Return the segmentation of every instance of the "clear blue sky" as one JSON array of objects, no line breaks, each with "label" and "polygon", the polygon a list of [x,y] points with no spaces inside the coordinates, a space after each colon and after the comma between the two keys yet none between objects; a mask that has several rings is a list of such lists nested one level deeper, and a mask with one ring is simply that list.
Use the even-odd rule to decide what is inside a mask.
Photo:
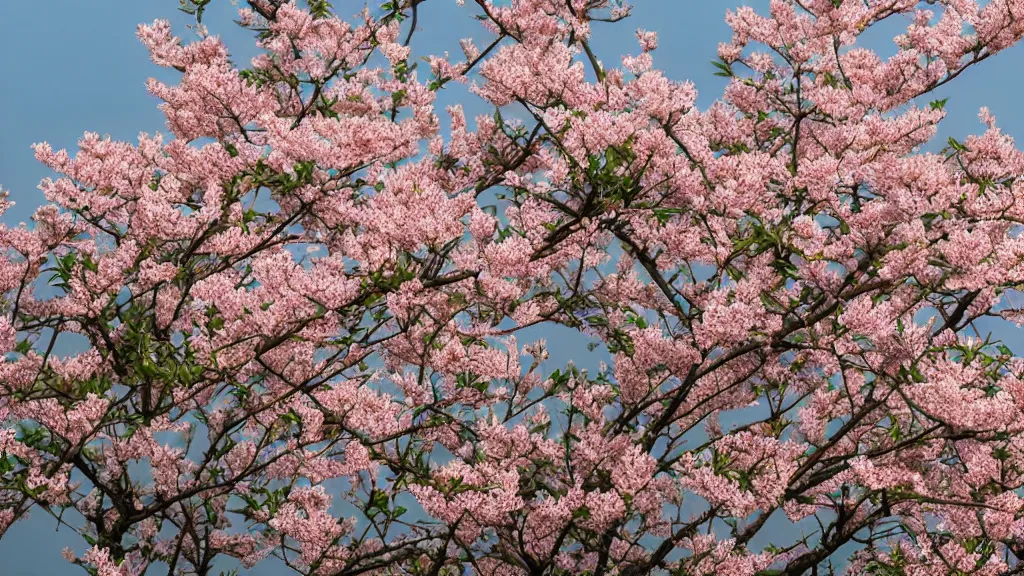
[{"label": "clear blue sky", "polygon": [[[177,11],[178,0],[135,0],[92,2],[77,0],[18,1],[0,0],[0,75],[0,186],[11,191],[17,205],[2,218],[8,225],[27,220],[44,199],[35,186],[51,172],[35,161],[30,145],[44,140],[72,152],[84,131],[91,131],[134,142],[138,132],[165,132],[164,119],[143,85],[150,76],[173,82],[175,75],[150,63],[146,51],[134,37],[136,25],[161,17],[173,20],[177,36],[189,38],[188,17]],[[705,107],[719,95],[725,80],[714,76],[710,62],[716,55],[717,44],[730,38],[723,18],[725,10],[746,2],[763,11],[767,0],[634,0],[634,14],[627,22],[614,25],[596,24],[594,46],[599,58],[608,64],[618,63],[621,54],[638,52],[633,32],[639,27],[659,32],[660,43],[654,63],[674,79],[692,79],[700,93],[699,106]],[[975,117],[980,106],[988,106],[1009,135],[1024,135],[1024,112],[1021,107],[1023,49],[1016,47],[969,72],[938,95],[950,98],[940,140],[978,132],[983,128]],[[38,511],[31,519],[15,527],[0,542],[0,576],[54,576],[83,573],[60,558],[60,550],[67,545],[82,553],[82,541],[66,530],[56,531],[56,522]],[[415,55],[448,51],[458,59],[458,38],[481,35],[471,8],[459,8],[454,0],[430,0],[421,6],[420,25],[413,42]],[[207,18],[210,30],[224,38],[239,63],[246,64],[254,52],[249,35],[232,24],[235,9],[228,0],[216,0]],[[598,359],[581,337],[561,337],[547,329],[530,335],[547,337],[555,363],[571,359],[583,367],[595,366]],[[907,23],[903,21],[871,33],[870,43],[884,53],[892,53],[891,39]],[[359,12],[364,3],[350,0],[333,1],[343,14]],[[1019,334],[1004,331],[1001,335],[1021,354]],[[451,92],[441,98],[440,106],[463,99],[465,92]],[[257,575],[284,574],[279,568],[264,567],[243,574]],[[468,114],[488,111],[478,105],[466,105]]]}]

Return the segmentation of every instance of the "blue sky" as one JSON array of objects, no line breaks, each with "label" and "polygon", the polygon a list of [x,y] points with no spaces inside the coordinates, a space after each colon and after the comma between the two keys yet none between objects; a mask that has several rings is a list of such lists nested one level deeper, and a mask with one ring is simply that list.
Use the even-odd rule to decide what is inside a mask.
[{"label": "blue sky", "polygon": [[[167,131],[156,100],[147,94],[144,81],[151,76],[173,82],[176,74],[150,64],[147,53],[135,37],[135,25],[161,17],[172,19],[177,36],[190,37],[188,17],[177,11],[177,0],[138,0],[118,2],[84,2],[80,0],[4,1],[0,1],[0,21],[5,24],[0,39],[0,73],[4,74],[0,96],[0,187],[10,190],[17,205],[2,218],[8,225],[26,220],[44,199],[35,186],[51,172],[35,160],[30,145],[44,140],[72,152],[84,131],[92,131],[133,142],[139,132]],[[744,2],[737,0],[635,0],[634,14],[627,22],[613,25],[595,24],[593,45],[598,57],[608,64],[617,63],[621,54],[635,54],[638,50],[633,32],[639,27],[659,32],[661,38],[654,63],[672,78],[693,80],[699,91],[698,106],[707,107],[721,92],[725,79],[713,76],[717,44],[730,38],[723,17],[726,10]],[[1024,135],[1024,114],[1019,93],[1024,85],[1020,72],[1024,53],[1019,46],[970,71],[937,95],[948,99],[949,116],[942,127],[939,141],[981,131],[976,115],[980,106],[988,106],[1007,134]],[[81,540],[66,530],[56,531],[56,521],[37,511],[31,519],[13,528],[0,543],[0,574],[15,576],[45,576],[83,573],[60,558],[60,549],[69,545],[82,552]],[[413,42],[415,54],[460,53],[458,39],[481,34],[471,8],[459,8],[454,0],[431,0],[421,6],[420,25]],[[232,24],[235,7],[227,0],[215,1],[206,18],[211,32],[222,35],[238,61],[244,65],[255,52],[248,34]],[[587,350],[585,339],[544,329],[529,336],[547,337],[555,365],[572,358],[579,366],[595,367],[599,357]],[[891,38],[907,24],[902,20],[870,34],[870,43],[884,53],[892,52]],[[438,107],[466,99],[464,89],[456,86],[441,97]],[[363,2],[334,0],[342,14],[361,11]],[[469,115],[489,111],[478,104],[465,106]],[[246,574],[280,574],[279,570],[264,568]],[[1002,331],[1012,346],[1019,336],[1016,332]],[[766,0],[745,1],[763,11]]]}]

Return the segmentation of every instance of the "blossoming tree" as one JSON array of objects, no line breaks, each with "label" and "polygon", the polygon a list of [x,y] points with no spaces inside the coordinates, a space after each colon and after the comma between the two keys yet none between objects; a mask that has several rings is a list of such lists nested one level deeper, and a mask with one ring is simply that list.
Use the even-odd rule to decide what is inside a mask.
[{"label": "blossoming tree", "polygon": [[[653,69],[656,34],[639,30],[637,52],[606,68],[593,54],[594,23],[624,21],[629,8],[607,0],[478,0],[470,5],[491,37],[483,48],[463,40],[464,60],[429,57],[429,72],[415,69],[410,43],[424,0],[394,0],[349,19],[323,1],[250,0],[239,16],[262,50],[247,69],[236,69],[216,36],[183,44],[162,20],[138,29],[156,64],[181,71],[177,86],[150,81],[173,138],[141,134],[137,145],[86,135],[74,155],[39,144],[36,156],[62,176],[41,184],[49,203],[35,213],[33,226],[0,228],[0,419],[0,531],[16,530],[26,513],[49,513],[86,539],[88,552],[67,559],[97,576],[217,573],[226,558],[249,568],[273,556],[300,574],[644,575],[867,574],[1011,574],[1024,569],[1024,360],[976,329],[975,319],[1016,316],[1011,294],[1024,283],[1024,157],[984,110],[985,133],[924,152],[945,112],[928,94],[1024,36],[1024,0],[773,0],[766,16],[744,7],[726,16],[734,34],[715,65],[730,81],[722,98],[705,111],[694,108],[696,90]],[[550,362],[543,342],[519,343],[517,331],[544,322],[572,327],[604,342],[614,362],[593,373]],[[464,82],[496,112],[468,123],[459,105],[446,109],[451,134],[443,137],[433,98],[451,82]],[[896,17],[909,22],[893,57],[883,59],[857,42],[866,29]],[[54,353],[56,339],[73,334],[88,345],[67,358]],[[780,522],[800,526],[798,537],[767,533]],[[183,8],[200,17],[211,0],[185,0]],[[498,193],[499,207],[482,206],[481,196]],[[506,120],[511,109],[530,121]]]}]

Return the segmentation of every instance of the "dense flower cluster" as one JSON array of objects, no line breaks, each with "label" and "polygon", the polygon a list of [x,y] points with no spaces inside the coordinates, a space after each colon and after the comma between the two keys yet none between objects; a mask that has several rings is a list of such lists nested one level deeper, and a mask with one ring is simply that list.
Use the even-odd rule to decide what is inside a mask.
[{"label": "dense flower cluster", "polygon": [[[32,227],[0,227],[0,534],[33,509],[47,509],[81,532],[90,548],[65,557],[96,575],[208,574],[228,556],[246,568],[275,558],[300,574],[689,575],[819,574],[841,565],[849,574],[996,575],[1021,571],[1024,544],[1024,359],[971,328],[980,317],[1024,318],[1008,297],[1024,284],[1024,156],[983,109],[984,133],[923,153],[945,113],[927,94],[1024,37],[1024,0],[772,0],[767,15],[743,7],[726,15],[734,37],[719,47],[718,69],[731,80],[719,102],[698,111],[694,85],[669,79],[653,67],[658,35],[639,29],[637,52],[608,68],[594,57],[595,22],[621,22],[629,8],[611,0],[478,0],[471,4],[491,38],[485,47],[463,40],[464,61],[429,56],[429,76],[415,69],[408,22],[423,0],[396,0],[346,21],[324,1],[249,0],[238,21],[256,35],[261,54],[240,71],[215,35],[184,44],[163,20],[137,30],[155,63],[182,73],[176,86],[150,80],[172,137],[142,134],[135,145],[86,134],[74,155],[38,144],[36,157],[61,175],[40,185],[50,203],[36,211]],[[543,341],[520,343],[519,330],[544,323],[573,328],[603,343],[614,360],[594,373],[552,363]],[[434,97],[450,82],[464,82],[496,112],[468,121],[459,105],[446,109],[451,132],[443,137]],[[867,29],[898,17],[908,24],[885,60],[859,41]],[[83,344],[68,358],[53,353],[58,335]],[[781,522],[798,523],[801,539],[772,531]],[[513,108],[530,121],[507,120],[500,112]],[[199,15],[210,0],[183,0]]]}]

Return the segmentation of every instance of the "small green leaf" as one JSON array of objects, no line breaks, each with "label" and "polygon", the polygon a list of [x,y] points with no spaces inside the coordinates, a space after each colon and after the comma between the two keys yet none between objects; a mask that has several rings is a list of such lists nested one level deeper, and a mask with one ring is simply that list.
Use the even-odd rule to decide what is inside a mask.
[{"label": "small green leaf", "polygon": [[714,73],[715,76],[730,77],[736,76],[732,70],[730,65],[724,62],[716,60],[714,60],[710,63],[720,71]]}]

